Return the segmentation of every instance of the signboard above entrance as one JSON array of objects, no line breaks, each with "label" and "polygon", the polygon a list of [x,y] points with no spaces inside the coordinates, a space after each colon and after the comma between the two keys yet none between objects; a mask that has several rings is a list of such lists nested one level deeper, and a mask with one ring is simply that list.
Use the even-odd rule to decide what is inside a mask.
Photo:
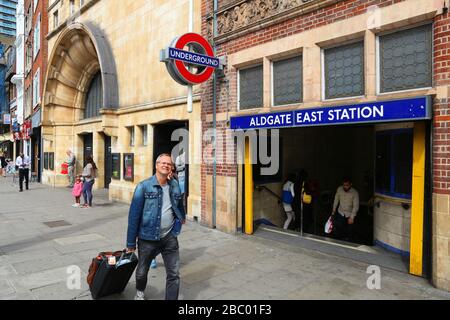
[{"label": "signboard above entrance", "polygon": [[412,121],[431,119],[431,97],[420,97],[410,99],[387,101],[380,101],[361,104],[330,107],[324,107],[309,109],[302,109],[291,111],[231,117],[230,127],[232,129],[282,128],[287,127],[318,126],[344,124],[370,123],[385,122]]}]

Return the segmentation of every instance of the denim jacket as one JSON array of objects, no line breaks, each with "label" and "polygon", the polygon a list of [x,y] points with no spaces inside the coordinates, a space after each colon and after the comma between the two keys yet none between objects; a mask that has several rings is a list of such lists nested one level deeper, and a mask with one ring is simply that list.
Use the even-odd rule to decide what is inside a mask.
[{"label": "denim jacket", "polygon": [[[127,239],[127,248],[136,248],[136,242],[137,238],[145,240],[156,241],[160,240],[160,233],[162,209],[163,193],[162,189],[156,177],[156,175],[138,184],[134,193],[129,212]],[[173,235],[178,236],[181,230],[181,222],[185,220],[185,214],[182,197],[178,183],[174,178],[167,182],[170,188],[170,197],[173,211],[176,216],[174,226],[171,232]]]}]

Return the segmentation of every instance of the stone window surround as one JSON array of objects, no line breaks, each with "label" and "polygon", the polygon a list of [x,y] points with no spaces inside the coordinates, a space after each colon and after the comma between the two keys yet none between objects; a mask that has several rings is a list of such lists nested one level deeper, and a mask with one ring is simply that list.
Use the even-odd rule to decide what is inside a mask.
[{"label": "stone window surround", "polygon": [[[287,110],[293,109],[335,105],[337,101],[345,101],[349,103],[362,103],[375,100],[436,94],[436,88],[421,88],[378,94],[377,89],[377,79],[378,75],[376,47],[377,37],[384,34],[412,28],[431,23],[433,18],[439,13],[430,8],[416,8],[415,10],[403,11],[405,17],[386,12],[388,10],[394,11],[391,5],[389,8],[381,8],[381,14],[384,18],[383,23],[374,30],[367,29],[366,20],[366,14],[354,17],[345,21],[341,21],[315,29],[242,50],[227,56],[229,64],[228,69],[229,74],[238,73],[239,69],[245,68],[263,60],[264,88],[263,107],[238,111],[236,107],[229,116],[247,114],[245,113],[280,111],[281,107],[273,107],[271,103],[271,61],[287,55],[292,55],[293,50],[303,55],[304,85],[303,90],[306,94],[302,103],[283,107]],[[321,49],[336,46],[364,38],[365,95],[360,97],[341,98],[325,100],[321,97],[323,83],[320,75],[322,71],[320,60]],[[353,22],[352,28],[348,28],[349,21]],[[315,72],[313,76],[308,77],[307,73]],[[283,48],[286,52],[280,52],[278,48]],[[400,8],[405,3],[399,3]],[[319,75],[314,70],[320,70]]]},{"label": "stone window surround", "polygon": [[[419,89],[431,89],[432,87],[417,88],[391,92],[381,92],[381,85],[380,81],[381,81],[380,77],[381,73],[380,58],[380,37],[390,34],[407,30],[431,24],[432,25],[434,24],[430,21],[422,21],[424,22],[417,23],[413,25],[403,27],[395,30],[391,30],[379,33],[376,36],[376,83],[377,87],[376,89],[377,95],[381,96],[386,95],[393,93],[400,92],[410,92],[415,91]],[[430,65],[434,65],[434,56],[432,53],[431,58],[432,60]],[[432,68],[431,78],[434,79],[434,68]],[[433,27],[431,32],[432,36],[432,43],[434,43],[433,32]]]}]

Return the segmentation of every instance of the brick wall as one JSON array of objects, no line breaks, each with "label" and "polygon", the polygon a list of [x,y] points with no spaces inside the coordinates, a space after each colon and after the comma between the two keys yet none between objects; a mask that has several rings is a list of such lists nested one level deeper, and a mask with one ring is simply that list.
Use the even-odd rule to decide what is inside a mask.
[{"label": "brick wall", "polygon": [[[33,13],[31,29],[30,33],[25,35],[25,39],[26,39],[24,48],[25,52],[24,57],[24,66],[26,66],[27,48],[27,44],[31,43],[31,50],[33,50],[34,34],[34,30],[39,14],[41,15],[40,36],[40,50],[36,58],[33,57],[33,61],[31,71],[28,75],[25,73],[25,90],[29,87],[32,89],[34,75],[39,68],[40,70],[40,90],[41,102],[42,100],[42,96],[48,57],[48,42],[46,38],[48,31],[48,14],[47,10],[48,6],[48,0],[43,0],[38,3],[35,11]],[[31,11],[33,11],[33,2],[29,0],[24,1],[25,15],[31,5]]]},{"label": "brick wall", "polygon": [[[435,99],[434,103],[433,136],[433,176],[434,192],[440,194],[450,194],[450,114],[449,107],[450,103],[449,99]],[[434,22],[434,80],[435,86],[445,86],[450,85],[450,13],[436,17]]]},{"label": "brick wall", "polygon": [[[296,34],[344,19],[366,13],[368,7],[375,5],[382,7],[391,5],[406,0],[346,0],[301,16],[290,19],[257,31],[247,34],[226,42],[220,42],[216,47],[216,52],[218,56],[223,56],[240,51],[247,48],[292,35]],[[237,75],[235,69],[227,73],[225,78],[229,82],[218,81],[217,88],[217,101],[216,112],[221,113],[228,112],[236,109],[237,87]],[[210,120],[213,110],[213,81],[211,80],[202,85],[202,122],[203,132],[212,127],[212,121],[207,121],[207,115]],[[206,215],[210,214],[211,208],[207,208],[206,201],[206,193],[211,191],[206,189],[206,178],[214,173],[212,165],[206,164],[202,164],[201,169],[202,179],[201,183],[202,201],[202,220],[204,220]],[[208,24],[212,21],[207,19],[212,13],[212,1],[202,1],[202,34],[207,36]],[[225,165],[217,165],[217,175],[233,177],[237,176],[237,165],[227,164]],[[217,128],[224,128],[219,133],[223,135],[227,134],[225,129],[230,125],[225,121],[217,121]],[[219,1],[219,8],[229,3],[229,1]],[[206,143],[203,142],[203,149],[212,147]],[[228,139],[224,139],[229,146],[232,142]],[[216,146],[219,148],[224,148],[224,146]]]}]

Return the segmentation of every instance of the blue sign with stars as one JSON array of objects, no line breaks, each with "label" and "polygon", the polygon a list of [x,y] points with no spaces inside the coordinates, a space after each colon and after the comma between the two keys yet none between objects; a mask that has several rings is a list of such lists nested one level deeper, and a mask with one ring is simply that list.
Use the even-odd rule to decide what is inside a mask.
[{"label": "blue sign with stars", "polygon": [[431,110],[431,96],[408,99],[388,101],[380,101],[360,104],[330,107],[324,107],[308,109],[302,109],[291,111],[231,117],[230,126],[231,129],[246,129],[275,128],[313,126],[347,124],[389,122],[412,121],[431,119],[432,115]]}]

